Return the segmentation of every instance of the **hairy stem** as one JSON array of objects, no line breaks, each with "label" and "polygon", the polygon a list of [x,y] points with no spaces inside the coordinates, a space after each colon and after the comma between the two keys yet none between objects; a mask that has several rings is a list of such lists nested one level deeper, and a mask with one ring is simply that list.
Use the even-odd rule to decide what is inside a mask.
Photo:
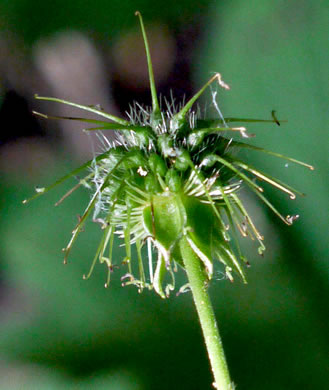
[{"label": "hairy stem", "polygon": [[206,275],[201,266],[200,260],[190,246],[186,238],[183,238],[180,242],[180,248],[193,297],[201,325],[202,330],[215,381],[213,385],[218,390],[233,390],[233,385],[231,382],[222,344],[218,329],[216,320],[212,305],[207,291],[206,280]]}]

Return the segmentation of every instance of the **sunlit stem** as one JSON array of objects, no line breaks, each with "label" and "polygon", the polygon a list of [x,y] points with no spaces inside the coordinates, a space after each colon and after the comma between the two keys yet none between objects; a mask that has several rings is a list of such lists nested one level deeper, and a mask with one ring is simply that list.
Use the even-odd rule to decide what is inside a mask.
[{"label": "sunlit stem", "polygon": [[311,170],[314,170],[314,167],[311,165],[295,159],[278,153],[267,150],[257,146],[243,143],[244,142],[233,141],[230,145],[235,146],[242,148],[243,147],[249,149],[258,151],[281,158],[305,167]]},{"label": "sunlit stem", "polygon": [[278,216],[284,223],[288,225],[292,225],[293,219],[292,220],[290,216],[285,217],[280,213],[278,211],[267,199],[267,198],[257,191],[254,191],[259,198]]},{"label": "sunlit stem", "polygon": [[103,257],[104,251],[107,245],[109,237],[109,234],[108,234],[111,228],[109,225],[105,230],[102,238],[95,255],[93,260],[89,271],[87,275],[83,275],[83,279],[89,279],[92,274],[97,261],[97,258],[101,259]]},{"label": "sunlit stem", "polygon": [[234,172],[243,179],[256,194],[257,196],[261,198],[266,205],[281,219],[282,219],[286,224],[291,225],[290,218],[286,218],[282,216],[268,200],[262,195],[263,189],[257,185],[245,175],[237,169],[231,163],[224,159],[216,155],[214,155],[214,159],[231,169]]},{"label": "sunlit stem", "polygon": [[124,237],[126,253],[126,257],[125,261],[127,262],[128,268],[128,273],[131,274],[132,274],[131,258],[131,252],[130,233],[130,215],[131,211],[129,208],[127,211],[127,222],[126,227],[124,230]]},{"label": "sunlit stem", "polygon": [[[237,258],[236,257],[233,253],[226,241],[221,241],[223,242],[219,245],[218,252],[219,260],[225,264],[225,273],[228,279],[229,279],[232,283],[234,279],[232,273],[233,269],[236,268],[239,272],[240,276],[242,277],[243,283],[247,284],[247,282],[245,276]],[[224,261],[221,260],[223,259]]]},{"label": "sunlit stem", "polygon": [[[240,225],[240,222],[236,214],[234,209],[231,204],[229,199],[225,193],[225,192],[220,184],[219,189],[220,191],[224,201],[226,205],[229,212],[226,214],[228,215],[230,220],[235,221],[236,225],[240,232],[242,236],[246,237],[246,233],[245,233]],[[234,226],[233,222],[232,224],[231,222],[231,226]]]},{"label": "sunlit stem", "polygon": [[99,192],[97,190],[93,196],[86,209],[84,213],[80,219],[78,224],[72,233],[72,236],[67,246],[63,251],[65,252],[64,263],[65,264],[67,263],[67,259],[71,250],[72,246],[82,229],[82,227],[85,221],[89,215],[92,209],[93,208],[98,196],[99,196]]},{"label": "sunlit stem", "polygon": [[105,250],[110,242],[110,246],[113,246],[113,240],[114,236],[113,231],[113,227],[108,225],[106,239],[99,258],[100,263],[106,263],[108,269],[107,280],[105,284],[106,289],[109,285],[112,266],[112,260],[111,249],[110,251],[110,255],[108,258],[103,256],[105,255],[104,254]]},{"label": "sunlit stem", "polygon": [[[105,288],[109,287],[111,275],[112,269],[113,271],[112,260],[112,256],[114,237],[114,228],[110,225],[106,241],[106,243],[101,254],[100,261],[102,263],[106,263],[108,269],[107,278],[106,282],[104,286]],[[105,251],[107,244],[108,246],[108,257],[104,257],[104,251]]]},{"label": "sunlit stem", "polygon": [[207,290],[207,278],[204,269],[202,269],[201,261],[190,246],[186,238],[183,238],[179,244],[190,287],[192,291],[193,299],[196,307],[205,341],[211,366],[215,381],[213,385],[218,390],[233,390],[233,385],[231,381],[221,339],[219,333],[213,308]]},{"label": "sunlit stem", "polygon": [[80,172],[87,168],[89,168],[93,162],[98,162],[105,158],[109,155],[109,151],[107,151],[102,154],[98,156],[94,159],[92,159],[88,161],[74,170],[69,173],[69,174],[65,175],[49,186],[44,188],[32,197],[23,201],[23,205],[31,201],[44,194],[50,190],[61,184],[68,179],[75,176],[76,175]]},{"label": "sunlit stem", "polygon": [[[230,117],[226,117],[225,116],[224,121],[221,119],[197,119],[195,128],[205,128],[221,126],[225,123],[241,122],[250,123],[277,123],[272,119],[262,119],[244,118]],[[280,123],[284,123],[288,121],[285,120],[280,120]]]},{"label": "sunlit stem", "polygon": [[72,106],[98,115],[104,117],[117,123],[123,125],[130,125],[130,122],[115,116],[107,113],[101,110],[94,107],[87,106],[79,104],[65,100],[57,98],[49,97],[43,97],[36,94],[35,98],[39,100],[51,101],[60,103]]},{"label": "sunlit stem", "polygon": [[249,184],[249,186],[255,189],[260,192],[263,192],[263,189],[256,184],[250,179],[245,175],[237,169],[235,168],[233,164],[232,164],[226,160],[216,155],[214,155],[214,159],[226,166],[234,172],[244,180],[245,180],[245,182]]},{"label": "sunlit stem", "polygon": [[151,284],[153,284],[153,276],[154,278],[153,271],[153,267],[152,250],[152,242],[151,238],[149,238],[147,239],[147,243],[148,261],[149,275]]},{"label": "sunlit stem", "polygon": [[155,85],[153,69],[149,47],[148,41],[144,26],[143,20],[141,15],[139,11],[136,11],[135,14],[139,19],[143,37],[145,48],[147,60],[149,76],[150,85],[152,100],[153,115],[157,118],[157,117],[161,118],[161,114]]},{"label": "sunlit stem", "polygon": [[255,235],[257,239],[257,240],[262,241],[264,238],[259,232],[253,222],[243,205],[238,196],[234,193],[232,193],[231,196],[234,200],[239,209],[246,219],[251,228]]},{"label": "sunlit stem", "polygon": [[165,261],[162,255],[160,250],[158,250],[158,256],[157,265],[154,276],[153,285],[154,289],[163,299],[166,297],[162,287],[162,283],[164,276],[166,272]]},{"label": "sunlit stem", "polygon": [[82,185],[87,182],[87,180],[91,179],[95,174],[93,171],[92,173],[86,176],[82,179],[73,187],[60,198],[55,204],[55,206],[57,206],[59,205],[68,197],[77,189]]},{"label": "sunlit stem", "polygon": [[141,252],[141,243],[140,239],[137,239],[136,242],[137,254],[138,258],[139,272],[139,276],[141,281],[141,285],[140,289],[142,290],[146,284],[145,275],[143,263]]},{"label": "sunlit stem", "polygon": [[64,116],[60,116],[50,115],[42,113],[36,111],[32,111],[33,114],[40,117],[45,119],[60,120],[65,120],[78,121],[96,124],[105,126],[110,124],[109,122],[86,118],[78,117]]},{"label": "sunlit stem", "polygon": [[227,131],[231,131],[246,132],[246,128],[244,127],[211,127],[204,129],[199,129],[199,128],[194,132],[203,132],[206,134],[215,134],[220,131],[224,131],[223,132]]},{"label": "sunlit stem", "polygon": [[[234,223],[233,224],[233,220],[229,210],[227,209],[225,210],[227,218],[230,224],[232,232],[232,235],[234,239],[236,245],[239,258],[247,264],[249,263],[243,255],[240,247],[238,238]],[[239,229],[240,231],[240,228]]]},{"label": "sunlit stem", "polygon": [[177,122],[178,126],[184,121],[186,115],[196,101],[203,93],[206,89],[213,81],[217,80],[220,86],[224,88],[225,89],[230,89],[228,85],[223,82],[219,73],[216,73],[197,93],[193,96],[177,114],[172,119],[174,123]]},{"label": "sunlit stem", "polygon": [[271,178],[265,174],[255,169],[251,166],[242,162],[235,160],[235,165],[237,165],[244,169],[248,172],[252,173],[255,176],[277,188],[283,192],[287,193],[292,200],[296,198],[296,195],[286,187],[278,182],[278,181]]},{"label": "sunlit stem", "polygon": [[[85,131],[111,130],[115,131],[119,130],[126,133],[132,131],[136,133],[142,133],[146,134],[151,137],[153,136],[153,132],[152,132],[150,127],[146,126],[140,126],[107,122],[93,119],[76,117],[56,116],[52,116],[35,111],[31,111],[36,115],[43,118],[47,119],[60,120],[66,120],[77,121],[94,124],[99,125],[95,127],[84,128]],[[107,118],[110,114],[106,114]],[[110,116],[115,118],[112,115]]]},{"label": "sunlit stem", "polygon": [[74,243],[80,232],[85,221],[89,215],[93,208],[99,196],[108,184],[109,179],[114,171],[116,170],[125,159],[129,157],[128,153],[126,156],[122,157],[106,176],[102,185],[95,193],[89,203],[87,207],[78,224],[72,233],[72,236],[67,246],[63,251],[65,252],[64,263],[65,264],[67,263],[67,259],[71,250],[72,246]]}]

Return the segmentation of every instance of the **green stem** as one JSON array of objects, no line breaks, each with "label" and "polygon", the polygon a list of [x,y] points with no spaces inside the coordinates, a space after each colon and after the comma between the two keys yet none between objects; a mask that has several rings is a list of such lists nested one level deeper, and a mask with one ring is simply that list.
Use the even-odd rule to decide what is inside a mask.
[{"label": "green stem", "polygon": [[215,316],[208,292],[206,283],[207,279],[204,271],[201,266],[201,262],[199,258],[191,248],[186,238],[183,238],[180,242],[180,248],[188,278],[194,301],[196,307],[205,341],[215,381],[213,386],[218,390],[233,390],[233,385],[231,382],[222,344],[217,325]]}]

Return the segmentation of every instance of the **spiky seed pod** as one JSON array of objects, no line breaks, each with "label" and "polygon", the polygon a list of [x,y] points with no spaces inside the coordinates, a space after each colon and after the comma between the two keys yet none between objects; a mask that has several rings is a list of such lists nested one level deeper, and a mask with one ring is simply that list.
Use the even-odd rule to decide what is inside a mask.
[{"label": "spiky seed pod", "polygon": [[[240,197],[239,190],[246,185],[289,226],[298,216],[282,216],[267,199],[258,181],[269,183],[289,195],[291,199],[295,199],[295,190],[236,157],[236,149],[246,148],[271,154],[313,169],[313,167],[288,157],[237,141],[226,136],[231,132],[239,132],[242,137],[248,137],[245,127],[230,127],[231,122],[272,122],[280,124],[272,111],[272,119],[264,120],[237,118],[223,118],[217,106],[219,118],[209,120],[202,118],[198,110],[193,110],[193,105],[211,83],[216,82],[224,89],[230,89],[217,72],[187,103],[179,108],[167,103],[164,112],[160,108],[157,97],[147,39],[141,17],[138,12],[146,49],[153,107],[144,109],[135,103],[127,120],[119,118],[94,107],[84,106],[59,99],[36,96],[37,99],[46,100],[67,104],[99,115],[108,121],[77,118],[65,118],[94,124],[88,131],[116,131],[116,141],[108,145],[105,151],[64,177],[48,188],[39,189],[33,199],[80,172],[87,170],[87,174],[64,198],[81,185],[92,191],[91,199],[73,232],[71,239],[65,249],[65,262],[78,235],[81,231],[87,218],[92,215],[93,220],[102,224],[103,234],[89,273],[86,278],[90,276],[97,259],[108,266],[108,275],[106,286],[108,286],[112,269],[112,252],[114,233],[124,240],[126,251],[125,263],[128,269],[122,279],[124,285],[135,284],[140,291],[145,287],[154,289],[164,299],[174,288],[174,272],[178,265],[184,267],[180,243],[184,238],[199,260],[209,281],[212,277],[214,260],[222,263],[226,277],[230,280],[237,274],[246,282],[243,265],[248,263],[240,251],[235,232],[237,229],[241,235],[258,241],[260,255],[265,249],[261,233],[257,230]],[[146,244],[148,248],[148,278],[145,275],[141,249]],[[136,277],[131,252],[131,245],[136,245],[139,274]],[[157,252],[156,266],[153,270],[152,248]],[[173,280],[163,286],[167,272]],[[109,255],[105,256],[105,251],[109,246]],[[36,113],[47,118],[58,118]]]}]

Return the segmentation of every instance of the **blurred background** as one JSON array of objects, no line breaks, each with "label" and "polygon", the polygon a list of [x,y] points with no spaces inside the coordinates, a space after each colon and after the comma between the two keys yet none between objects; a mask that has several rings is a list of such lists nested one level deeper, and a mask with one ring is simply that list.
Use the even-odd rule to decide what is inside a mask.
[{"label": "blurred background", "polygon": [[[255,247],[246,248],[252,266],[247,272],[249,284],[230,283],[222,278],[219,267],[210,289],[232,377],[239,389],[265,390],[323,389],[328,387],[328,256],[328,122],[329,59],[328,40],[329,7],[325,1],[297,0],[210,1],[96,0],[10,1],[0,0],[0,213],[0,389],[99,389],[124,390],[211,389],[211,374],[191,295],[187,293],[164,301],[152,292],[137,293],[136,288],[120,286],[121,271],[114,272],[111,287],[105,290],[106,268],[99,264],[90,280],[83,282],[82,277],[88,270],[100,237],[99,225],[89,223],[75,246],[67,266],[63,266],[61,249],[65,246],[89,196],[83,189],[75,193],[57,208],[52,206],[68,188],[66,184],[24,207],[21,201],[33,194],[35,186],[48,185],[91,156],[97,144],[81,131],[82,125],[64,121],[47,121],[32,116],[32,110],[58,115],[82,115],[77,110],[34,100],[34,94],[59,97],[84,104],[100,104],[106,111],[122,116],[133,101],[150,105],[147,69],[138,21],[133,12],[138,9],[143,15],[150,43],[158,92],[169,98],[171,89],[177,100],[190,96],[217,70],[231,87],[231,91],[219,91],[219,105],[226,116],[269,118],[272,109],[289,122],[279,127],[272,125],[252,125],[248,129],[257,136],[249,142],[313,164],[317,169],[312,171],[251,150],[246,154],[252,163],[308,194],[293,201],[269,188],[269,197],[283,214],[299,214],[301,218],[291,227],[287,227],[255,199],[246,194],[248,207],[265,239],[267,250],[260,258]],[[119,265],[123,253],[117,245],[115,256]],[[208,92],[204,101],[210,103],[212,94]],[[185,283],[181,272],[179,283]]]}]

